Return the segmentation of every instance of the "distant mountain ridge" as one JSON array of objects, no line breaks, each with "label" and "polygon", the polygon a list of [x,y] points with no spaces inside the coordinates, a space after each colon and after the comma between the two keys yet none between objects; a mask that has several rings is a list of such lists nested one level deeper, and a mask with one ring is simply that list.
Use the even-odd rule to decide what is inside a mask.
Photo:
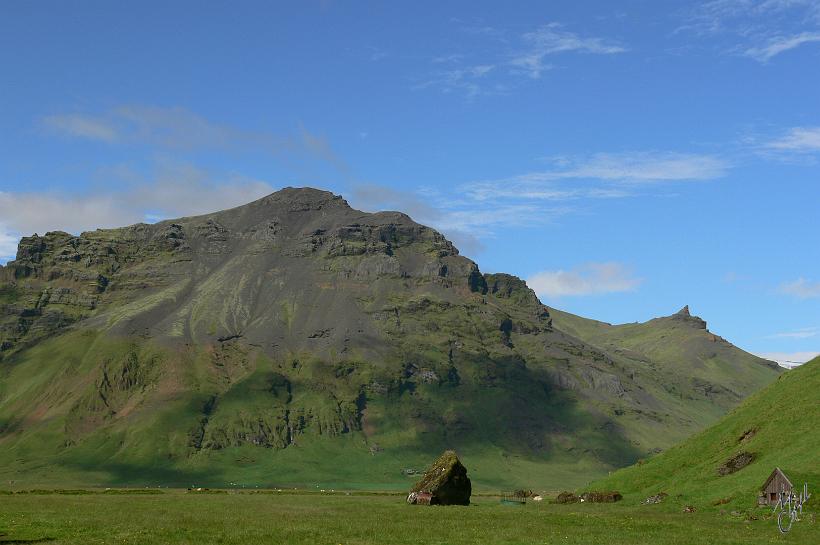
[{"label": "distant mountain ridge", "polygon": [[686,312],[640,324],[610,326],[545,307],[521,279],[505,274],[484,274],[439,233],[397,212],[366,213],[352,209],[341,197],[320,190],[287,188],[247,205],[207,215],[72,235],[60,231],[22,239],[16,259],[0,269],[0,478],[124,484],[249,483],[257,484],[327,482],[358,486],[405,486],[407,472],[445,448],[456,448],[480,486],[516,484],[565,486],[622,466],[698,431],[779,375],[776,365],[741,351],[706,330],[706,323]]}]

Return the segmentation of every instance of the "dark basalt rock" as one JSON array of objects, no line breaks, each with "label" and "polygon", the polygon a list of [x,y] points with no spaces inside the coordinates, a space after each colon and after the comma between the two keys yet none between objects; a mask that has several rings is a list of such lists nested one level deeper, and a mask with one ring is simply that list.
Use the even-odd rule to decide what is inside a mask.
[{"label": "dark basalt rock", "polygon": [[427,471],[419,482],[415,484],[407,498],[408,503],[413,504],[446,505],[470,505],[471,482],[467,475],[467,470],[461,463],[454,451],[450,450],[444,452]]},{"label": "dark basalt rock", "polygon": [[719,467],[717,471],[720,476],[724,476],[738,471],[749,465],[755,460],[756,456],[754,453],[746,452],[745,451],[739,453],[727,460]]}]

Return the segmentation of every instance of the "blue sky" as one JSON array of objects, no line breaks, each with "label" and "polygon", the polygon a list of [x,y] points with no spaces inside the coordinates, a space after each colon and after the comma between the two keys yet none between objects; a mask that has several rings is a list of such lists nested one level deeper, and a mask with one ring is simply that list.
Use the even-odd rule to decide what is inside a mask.
[{"label": "blue sky", "polygon": [[547,304],[608,322],[631,322],[669,314],[687,304],[719,334],[750,351],[798,362],[820,351],[820,98],[820,0],[721,0],[702,2],[516,2],[513,8],[498,2],[327,2],[143,2],[135,3],[6,1],[0,9],[0,257],[12,259],[19,236],[56,229],[75,231],[210,211],[240,204],[285,186],[315,186],[343,194],[354,206],[367,210],[400,209],[448,234],[485,271],[505,271],[524,277]]}]

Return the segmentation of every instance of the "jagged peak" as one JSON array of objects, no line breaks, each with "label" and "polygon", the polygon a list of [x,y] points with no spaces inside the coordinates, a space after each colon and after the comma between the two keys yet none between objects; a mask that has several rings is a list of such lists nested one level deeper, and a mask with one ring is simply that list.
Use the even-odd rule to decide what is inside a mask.
[{"label": "jagged peak", "polygon": [[683,321],[691,324],[698,328],[703,329],[707,329],[707,322],[699,317],[697,316],[693,316],[691,313],[688,305],[686,305],[676,313],[671,316],[670,318]]},{"label": "jagged peak", "polygon": [[349,203],[339,195],[335,195],[333,192],[307,187],[285,187],[262,198],[251,204],[285,204],[289,203],[303,205],[308,205],[312,208],[321,208],[330,204],[340,205],[345,208],[350,208]]}]

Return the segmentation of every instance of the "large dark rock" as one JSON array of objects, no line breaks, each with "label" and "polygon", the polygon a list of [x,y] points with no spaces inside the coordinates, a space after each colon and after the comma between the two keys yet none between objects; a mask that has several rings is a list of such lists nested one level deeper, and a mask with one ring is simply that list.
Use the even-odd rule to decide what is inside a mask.
[{"label": "large dark rock", "polygon": [[471,482],[467,475],[467,470],[461,463],[454,451],[448,450],[441,455],[426,472],[421,480],[415,484],[407,498],[408,503],[415,504],[444,505],[470,505]]}]

